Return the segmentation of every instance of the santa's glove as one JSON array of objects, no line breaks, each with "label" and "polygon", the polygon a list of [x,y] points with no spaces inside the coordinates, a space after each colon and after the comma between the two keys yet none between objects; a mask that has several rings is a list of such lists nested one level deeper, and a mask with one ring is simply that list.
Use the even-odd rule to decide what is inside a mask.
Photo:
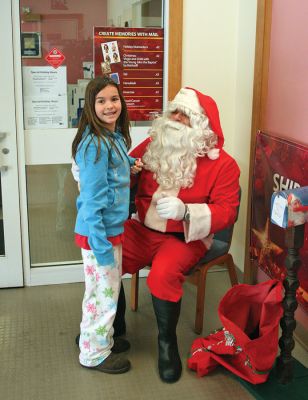
[{"label": "santa's glove", "polygon": [[185,205],[179,198],[172,196],[168,196],[170,197],[164,197],[158,200],[157,203],[156,208],[157,212],[160,217],[165,219],[182,220],[184,216],[185,210]]}]

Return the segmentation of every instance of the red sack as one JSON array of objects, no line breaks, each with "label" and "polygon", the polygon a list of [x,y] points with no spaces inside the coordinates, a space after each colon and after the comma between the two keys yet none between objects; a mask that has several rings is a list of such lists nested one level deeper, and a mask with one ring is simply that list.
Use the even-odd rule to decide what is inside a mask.
[{"label": "red sack", "polygon": [[279,323],[283,313],[282,301],[283,297],[283,286],[281,282],[275,279],[254,285],[240,284],[233,287],[226,293],[220,302],[218,312],[223,328],[214,332],[207,337],[195,339],[191,348],[191,355],[188,360],[188,367],[197,372],[199,377],[207,374],[220,364],[238,376],[254,384],[265,382],[274,363],[278,349],[278,337]]}]

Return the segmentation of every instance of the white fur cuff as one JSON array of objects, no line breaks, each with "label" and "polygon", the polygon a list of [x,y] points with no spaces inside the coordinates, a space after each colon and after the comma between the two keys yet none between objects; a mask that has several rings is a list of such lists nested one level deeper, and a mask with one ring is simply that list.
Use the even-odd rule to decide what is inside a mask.
[{"label": "white fur cuff", "polygon": [[205,238],[209,235],[211,226],[211,213],[210,209],[207,204],[187,204],[189,208],[190,214],[190,222],[184,222],[184,227],[185,241],[188,242],[196,240],[201,240]]}]

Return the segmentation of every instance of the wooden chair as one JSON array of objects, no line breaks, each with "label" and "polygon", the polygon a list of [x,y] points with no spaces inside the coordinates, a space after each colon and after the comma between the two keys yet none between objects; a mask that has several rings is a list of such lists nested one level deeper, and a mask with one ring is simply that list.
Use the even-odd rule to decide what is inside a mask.
[{"label": "wooden chair", "polygon": [[[229,252],[230,249],[234,225],[233,225],[215,234],[213,243],[211,249],[206,254],[189,272],[186,276],[186,281],[196,286],[197,288],[195,319],[195,326],[194,331],[200,335],[203,329],[204,305],[207,273],[209,269],[217,265],[226,267],[228,271],[230,280],[232,286],[238,284],[238,280],[232,255]],[[139,276],[139,272],[132,275],[131,282],[131,310],[136,311],[138,307]]]}]

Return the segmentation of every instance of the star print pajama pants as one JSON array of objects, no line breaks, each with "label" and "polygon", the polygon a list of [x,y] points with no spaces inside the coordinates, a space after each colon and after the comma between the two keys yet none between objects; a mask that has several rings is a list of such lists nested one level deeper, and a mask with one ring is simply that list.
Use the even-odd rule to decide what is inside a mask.
[{"label": "star print pajama pants", "polygon": [[80,353],[79,360],[82,365],[88,367],[96,366],[102,362],[110,355],[113,344],[113,322],[115,317],[119,292],[120,288],[122,264],[122,244],[113,247],[114,251],[115,265],[109,266],[100,266],[95,257],[92,250],[88,250],[82,249],[82,255],[84,267],[85,283],[85,291],[82,306],[82,320],[80,326]]}]

